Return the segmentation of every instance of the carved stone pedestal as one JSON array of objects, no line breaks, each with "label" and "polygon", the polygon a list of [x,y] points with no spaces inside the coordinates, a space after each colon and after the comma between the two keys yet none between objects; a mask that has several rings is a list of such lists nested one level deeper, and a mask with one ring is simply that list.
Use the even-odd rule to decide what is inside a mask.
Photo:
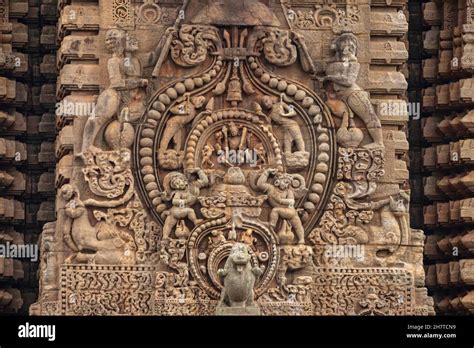
[{"label": "carved stone pedestal", "polygon": [[220,307],[222,308],[217,308],[216,313],[216,315],[221,316],[260,316],[261,312],[259,308],[245,307],[240,308],[238,307]]}]

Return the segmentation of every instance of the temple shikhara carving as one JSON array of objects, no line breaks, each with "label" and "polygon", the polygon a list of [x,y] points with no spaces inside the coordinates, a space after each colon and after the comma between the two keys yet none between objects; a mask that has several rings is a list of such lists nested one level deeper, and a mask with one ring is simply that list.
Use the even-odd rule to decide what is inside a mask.
[{"label": "temple shikhara carving", "polygon": [[[387,0],[0,0],[0,247],[6,243],[39,245],[38,266],[25,267],[22,261],[0,257],[0,312],[28,312],[32,315],[99,315],[178,316],[189,315],[336,316],[466,314],[474,312],[473,224],[474,220],[473,83],[473,37],[474,3],[470,0],[422,1]],[[30,283],[23,289],[21,279]]]},{"label": "temple shikhara carving", "polygon": [[76,111],[61,114],[62,126],[56,146],[66,147],[63,137],[70,133],[67,168],[60,163],[56,202],[56,221],[45,225],[42,236],[39,297],[29,312],[40,315],[432,315],[433,303],[424,287],[423,252],[423,231],[410,229],[408,175],[405,158],[408,148],[405,132],[407,116],[391,117],[381,111],[385,103],[401,103],[408,84],[398,66],[406,60],[404,48],[399,55],[399,37],[407,33],[407,19],[398,2],[371,4],[365,1],[258,1],[248,0],[141,2],[117,0],[64,5],[58,25],[62,40],[57,56],[61,68],[56,90],[61,102],[92,104],[91,112],[78,116]]}]

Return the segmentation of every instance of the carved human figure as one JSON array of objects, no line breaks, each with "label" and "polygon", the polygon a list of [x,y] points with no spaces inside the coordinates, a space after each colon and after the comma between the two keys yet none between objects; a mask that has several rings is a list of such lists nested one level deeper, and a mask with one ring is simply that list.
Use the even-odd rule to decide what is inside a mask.
[{"label": "carved human figure", "polygon": [[217,314],[232,314],[232,309],[243,309],[243,311],[235,312],[235,314],[258,314],[259,312],[255,304],[254,285],[263,272],[262,268],[256,267],[252,267],[251,262],[251,258],[248,245],[240,243],[235,243],[232,247],[230,253],[223,269],[218,269],[218,274],[223,280],[224,286],[221,295],[217,310]]},{"label": "carved human figure", "polygon": [[357,59],[358,47],[358,39],[353,33],[343,33],[334,41],[333,48],[335,52],[333,61],[326,67],[326,75],[319,80],[330,83],[329,89],[334,90],[338,98],[345,102],[353,113],[363,120],[366,125],[368,131],[374,142],[365,146],[367,147],[383,147],[383,139],[381,123],[371,103],[369,94],[365,91],[356,83],[360,69],[360,64]]},{"label": "carved human figure", "polygon": [[121,112],[122,108],[126,107],[130,119],[125,120],[126,122],[133,121],[139,117],[144,106],[144,93],[142,88],[148,86],[148,79],[141,79],[142,73],[142,65],[140,60],[132,55],[138,48],[137,41],[127,36],[123,30],[116,29],[112,29],[106,32],[105,43],[106,47],[113,56],[107,60],[107,67],[110,83],[109,87],[100,94],[98,98],[94,114],[89,117],[86,123],[84,130],[82,149],[82,154],[92,146],[98,134],[104,126],[113,117]]},{"label": "carved human figure", "polygon": [[[299,175],[294,175],[278,172],[278,170],[270,168],[265,170],[259,178],[257,182],[257,188],[268,195],[268,200],[272,208],[269,223],[274,232],[279,219],[286,221],[291,225],[297,238],[297,244],[305,244],[304,235],[304,229],[297,210],[295,206],[297,197],[306,189],[304,178]],[[268,183],[269,176],[274,176],[274,181],[273,185]]]},{"label": "carved human figure", "polygon": [[209,165],[211,168],[214,167],[214,164],[211,159],[214,152],[214,149],[212,145],[210,144],[206,144],[203,149],[202,152],[202,161],[201,166],[204,167],[205,165]]},{"label": "carved human figure", "polygon": [[293,153],[293,147],[296,147],[296,151],[305,152],[305,146],[300,127],[295,119],[291,119],[297,115],[296,110],[283,101],[283,94],[278,102],[272,96],[266,96],[262,99],[263,107],[268,110],[270,110],[270,119],[279,126],[280,126],[284,133],[283,148],[285,153]]},{"label": "carved human figure", "polygon": [[85,204],[81,200],[77,188],[71,185],[67,184],[60,189],[60,197],[66,202],[64,211],[66,216],[64,230],[64,238],[66,245],[76,252],[74,256],[75,261],[81,263],[95,262],[98,263],[126,263],[133,258],[133,251],[129,246],[131,241],[125,241],[112,232],[113,226],[105,226],[102,222],[93,227],[89,220]]},{"label": "carved human figure", "polygon": [[211,235],[212,236],[208,237],[208,242],[209,248],[213,248],[227,241],[226,237],[224,236],[224,232],[221,230],[213,230],[211,231]]},{"label": "carved human figure", "polygon": [[225,150],[246,150],[248,143],[248,131],[246,127],[239,127],[234,121],[230,121],[228,127],[227,125],[223,126],[222,131],[224,138],[224,146]]},{"label": "carved human figure", "polygon": [[56,229],[56,222],[44,224],[42,236],[40,243],[41,250],[40,275],[40,291],[43,295],[43,299],[47,296],[53,295],[58,289],[58,284],[59,264],[57,254],[57,245],[60,244],[54,237]]},{"label": "carved human figure", "polygon": [[204,187],[208,185],[208,179],[204,172],[200,169],[196,169],[192,172],[197,174],[198,178],[195,182],[189,183],[188,180],[184,174],[177,172],[170,172],[165,178],[163,184],[165,188],[165,192],[161,195],[165,200],[171,202],[172,206],[170,209],[163,212],[162,216],[165,220],[163,228],[163,239],[168,239],[172,231],[178,224],[182,220],[189,220],[195,225],[199,224],[202,220],[197,218],[196,214],[192,206],[196,203],[200,188]]},{"label": "carved human figure", "polygon": [[215,148],[216,152],[223,150],[224,144],[224,135],[222,131],[221,130],[214,133],[215,144]]},{"label": "carved human figure", "polygon": [[160,142],[160,151],[165,151],[169,149],[171,141],[173,141],[173,149],[178,152],[183,150],[183,145],[185,133],[185,127],[188,123],[192,122],[197,114],[197,110],[203,107],[206,98],[202,96],[196,97],[191,97],[188,93],[184,95],[184,101],[171,109],[170,111],[174,116],[169,119],[166,124],[166,127]]}]

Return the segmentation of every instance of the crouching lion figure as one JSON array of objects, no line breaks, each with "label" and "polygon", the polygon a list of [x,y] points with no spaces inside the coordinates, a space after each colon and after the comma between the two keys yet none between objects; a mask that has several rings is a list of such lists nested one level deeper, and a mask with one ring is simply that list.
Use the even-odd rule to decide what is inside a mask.
[{"label": "crouching lion figure", "polygon": [[224,286],[216,313],[218,315],[260,315],[260,311],[254,301],[254,287],[257,280],[263,272],[262,268],[252,267],[248,246],[241,243],[236,243],[232,248],[229,256],[226,262],[224,269],[219,269],[218,274],[223,280]]}]

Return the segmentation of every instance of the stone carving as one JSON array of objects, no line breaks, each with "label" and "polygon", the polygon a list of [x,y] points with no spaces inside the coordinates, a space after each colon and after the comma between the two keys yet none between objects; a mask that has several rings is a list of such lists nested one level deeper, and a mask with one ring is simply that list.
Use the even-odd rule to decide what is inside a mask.
[{"label": "stone carving", "polygon": [[266,60],[272,64],[280,66],[288,66],[294,64],[297,58],[297,49],[290,38],[290,32],[281,30],[274,29],[262,30],[262,34],[263,38],[261,41],[263,45],[263,50]]},{"label": "stone carving", "polygon": [[133,12],[131,4],[133,2],[130,0],[114,0],[113,3],[112,14],[114,22],[118,25],[124,26],[128,26],[133,25]]},{"label": "stone carving", "polygon": [[95,195],[112,199],[119,197],[125,194],[128,188],[132,188],[128,192],[133,191],[133,176],[129,168],[131,156],[129,151],[114,151],[110,152],[94,151],[88,151],[83,154],[87,167],[82,170],[85,180],[89,185],[90,189]]},{"label": "stone carving", "polygon": [[[291,242],[291,231],[287,231],[290,225],[293,231],[296,236],[298,244],[304,244],[304,229],[296,207],[295,209],[296,199],[306,190],[304,178],[296,174],[292,175],[281,173],[274,169],[268,169],[259,178],[257,184],[257,188],[267,194],[271,205],[273,207],[270,216],[269,224],[272,230],[275,231],[279,219],[283,220],[282,226],[278,234],[280,237],[280,243]],[[270,175],[274,176],[274,180],[273,185],[267,183],[268,179]]]},{"label": "stone carving", "polygon": [[223,278],[224,287],[221,296],[217,309],[217,315],[227,315],[231,314],[238,315],[259,315],[260,312],[254,301],[254,287],[256,279],[263,273],[261,269],[256,267],[252,267],[250,261],[250,255],[248,251],[248,246],[237,242],[232,248],[228,257],[224,269],[218,270],[218,275]]},{"label": "stone carving", "polygon": [[[205,101],[205,97],[196,97],[192,99],[190,98],[190,94],[185,94],[183,103],[176,106],[169,111],[175,115],[168,121],[161,140],[160,145],[159,161],[162,168],[167,169],[177,169],[181,168],[184,155],[183,148],[183,143],[185,136],[185,126],[189,123],[193,121],[197,114],[197,110],[203,106]],[[173,145],[170,150],[170,147],[171,140]]]},{"label": "stone carving", "polygon": [[182,173],[174,172],[168,174],[164,181],[165,191],[163,198],[166,201],[171,202],[172,206],[169,210],[164,211],[162,215],[165,219],[163,230],[163,239],[168,239],[174,227],[178,227],[175,232],[177,238],[184,238],[188,236],[189,230],[184,222],[186,218],[195,225],[199,224],[202,220],[198,219],[192,207],[195,203],[199,194],[199,189],[207,185],[209,180],[202,170],[196,170],[199,178],[196,182],[190,183]]},{"label": "stone carving", "polygon": [[351,33],[344,33],[337,37],[333,44],[334,54],[334,60],[326,67],[326,76],[320,78],[321,81],[331,83],[328,87],[329,91],[336,94],[337,98],[345,102],[347,107],[366,124],[369,133],[372,138],[373,142],[365,146],[379,147],[383,147],[383,139],[381,125],[380,121],[370,101],[368,93],[361,89],[356,83],[360,69],[360,65],[357,58],[358,46],[359,45],[356,36]]},{"label": "stone carving", "polygon": [[61,286],[65,292],[63,296],[66,300],[61,304],[61,312],[68,315],[81,315],[85,316],[96,315],[152,315],[153,311],[149,301],[153,298],[153,283],[152,270],[148,267],[129,267],[125,269],[121,269],[116,266],[96,265],[79,266],[75,265],[67,265],[63,274]]},{"label": "stone carving", "polygon": [[145,0],[145,2],[138,7],[136,11],[137,21],[139,24],[148,25],[158,24],[160,20],[161,20],[163,16],[163,12],[160,6],[156,4],[156,0]]},{"label": "stone carving", "polygon": [[112,149],[127,148],[132,145],[134,129],[131,123],[137,120],[143,111],[144,87],[148,86],[148,79],[141,79],[142,67],[140,60],[132,55],[138,48],[138,41],[121,30],[111,28],[106,35],[106,45],[112,54],[107,64],[107,68],[110,80],[110,86],[99,95],[94,114],[88,118],[84,131],[82,153],[88,150],[93,144],[98,134],[106,123],[113,117],[117,115],[118,119],[111,122],[105,132],[105,140]]},{"label": "stone carving", "polygon": [[177,275],[175,272],[171,277],[174,286],[188,286],[189,276],[188,267],[186,262],[181,262],[185,254],[185,249],[186,245],[184,241],[180,240],[164,239],[161,245],[160,255],[160,259],[173,270],[177,271]]},{"label": "stone carving", "polygon": [[[359,41],[368,39],[369,8],[352,3],[288,4],[270,7],[259,1],[242,0],[206,1],[197,4],[151,1],[130,2],[116,0],[110,5],[114,14],[109,22],[105,16],[95,40],[99,62],[93,69],[68,62],[79,58],[72,54],[60,62],[71,71],[81,70],[81,81],[93,81],[101,89],[93,115],[85,119],[67,117],[58,155],[72,151],[82,159],[62,161],[72,167],[67,177],[59,177],[58,219],[54,232],[65,245],[63,255],[53,258],[56,248],[44,248],[46,265],[42,270],[46,282],[35,312],[83,315],[92,313],[118,315],[404,315],[430,312],[427,294],[412,296],[422,283],[423,273],[419,266],[422,234],[409,228],[407,179],[401,175],[405,153],[404,117],[381,117],[388,134],[383,142],[382,125],[368,93],[383,94],[376,99],[379,111],[388,100],[403,100],[389,93],[371,70],[373,65],[390,64],[392,70],[404,61],[402,55],[393,61],[390,50],[378,49],[374,64],[366,52],[358,52]],[[459,203],[459,218],[468,219],[469,202]],[[74,83],[74,100],[87,90]],[[107,70],[107,78],[88,76],[103,68]],[[396,95],[405,89],[396,80],[391,81]],[[404,23],[401,19],[394,24],[398,36]],[[346,249],[360,251],[361,257],[345,254]],[[82,142],[74,137],[76,130],[82,134]],[[377,12],[386,5],[377,2]]]},{"label": "stone carving", "polygon": [[66,217],[64,228],[64,239],[67,245],[75,252],[69,260],[81,263],[112,263],[124,264],[133,262],[134,255],[134,244],[130,237],[122,233],[106,222],[92,226],[87,215],[86,205],[80,199],[77,188],[67,184],[61,188],[60,193],[66,204],[64,213]]},{"label": "stone carving", "polygon": [[[323,315],[337,315],[343,313],[347,315],[406,315],[413,314],[407,311],[407,302],[410,303],[412,299],[409,293],[410,273],[403,273],[400,269],[373,270],[364,268],[353,270],[348,270],[342,273],[328,269],[318,268],[316,270],[315,284],[322,287],[321,297],[313,297],[316,313]],[[334,287],[329,284],[341,284],[344,301],[334,301],[336,292]],[[381,291],[380,286],[386,286],[386,291]],[[367,284],[374,284],[373,286]]]},{"label": "stone carving", "polygon": [[[270,110],[269,118],[277,125],[282,127],[284,132],[283,139],[283,149],[288,167],[304,167],[308,165],[309,159],[309,153],[305,151],[305,143],[300,128],[296,120],[290,119],[297,115],[295,109],[287,104],[283,101],[283,95],[281,95],[279,102],[272,100],[272,98],[267,96],[263,98],[263,104],[266,109]],[[296,151],[292,151],[294,147]]]},{"label": "stone carving", "polygon": [[185,67],[192,67],[201,64],[207,59],[210,46],[215,45],[217,49],[221,46],[220,39],[216,29],[212,27],[184,25],[180,29],[177,38],[172,41],[171,52],[171,56],[174,62],[179,65]]},{"label": "stone carving", "polygon": [[[283,246],[280,250],[281,259],[277,275],[277,282],[283,290],[288,293],[292,293],[292,285],[307,285],[312,283],[312,273],[314,272],[313,253],[311,247],[304,245],[299,245],[297,246]],[[292,271],[292,281],[288,281],[288,271]]]},{"label": "stone carving", "polygon": [[294,10],[290,5],[286,5],[287,10],[285,14],[291,26],[297,29],[311,30],[330,29],[334,32],[338,33],[345,29],[350,28],[353,30],[358,29],[361,24],[361,11],[357,5],[350,4],[346,4],[345,8],[339,7],[335,4],[326,4],[318,4],[314,5],[314,9],[307,10],[305,9],[300,9]]}]

